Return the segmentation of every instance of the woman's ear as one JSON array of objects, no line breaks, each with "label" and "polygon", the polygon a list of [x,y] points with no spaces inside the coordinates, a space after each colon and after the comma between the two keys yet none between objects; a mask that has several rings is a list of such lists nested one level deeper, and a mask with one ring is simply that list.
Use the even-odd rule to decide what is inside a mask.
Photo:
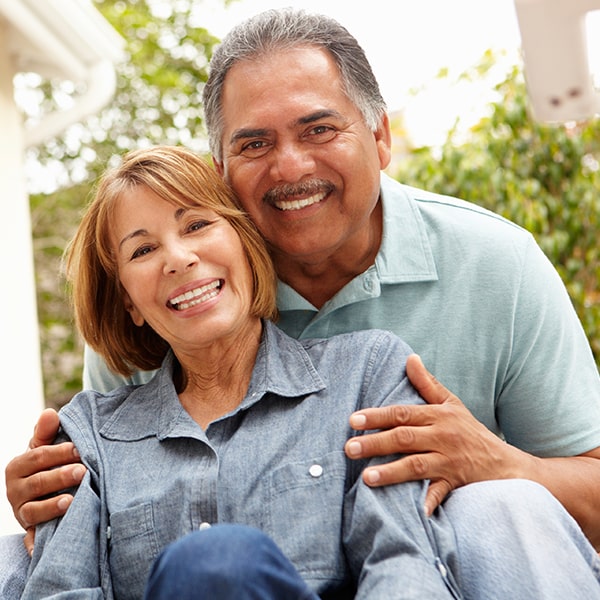
[{"label": "woman's ear", "polygon": [[145,320],[137,308],[133,303],[131,299],[127,293],[125,293],[124,298],[124,304],[125,308],[129,313],[134,324],[139,327],[144,326]]}]

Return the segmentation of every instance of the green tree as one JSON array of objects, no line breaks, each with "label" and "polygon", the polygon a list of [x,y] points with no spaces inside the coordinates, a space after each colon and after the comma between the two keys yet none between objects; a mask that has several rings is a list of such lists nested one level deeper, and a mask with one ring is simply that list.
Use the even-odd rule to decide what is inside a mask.
[{"label": "green tree", "polygon": [[[586,332],[596,359],[600,365],[600,295],[598,284],[600,273],[600,248],[598,241],[600,226],[600,120],[596,118],[583,123],[560,125],[543,125],[534,120],[529,112],[526,88],[521,68],[515,65],[495,88],[497,100],[490,104],[488,114],[466,132],[460,130],[458,122],[451,130],[441,148],[427,147],[411,148],[393,176],[402,182],[468,200],[494,211],[521,225],[532,233],[563,279]],[[483,77],[494,62],[494,58],[489,52],[472,73],[462,74],[463,78]]]}]

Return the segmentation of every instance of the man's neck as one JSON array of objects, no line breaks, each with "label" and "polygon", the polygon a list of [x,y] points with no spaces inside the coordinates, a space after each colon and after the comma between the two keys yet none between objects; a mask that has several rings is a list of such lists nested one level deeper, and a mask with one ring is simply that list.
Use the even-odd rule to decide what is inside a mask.
[{"label": "man's neck", "polygon": [[273,252],[273,258],[276,270],[280,279],[295,290],[314,306],[319,309],[353,279],[373,265],[381,244],[382,236],[382,210],[380,202],[375,210],[368,228],[358,236],[351,243],[327,253],[299,258]]}]

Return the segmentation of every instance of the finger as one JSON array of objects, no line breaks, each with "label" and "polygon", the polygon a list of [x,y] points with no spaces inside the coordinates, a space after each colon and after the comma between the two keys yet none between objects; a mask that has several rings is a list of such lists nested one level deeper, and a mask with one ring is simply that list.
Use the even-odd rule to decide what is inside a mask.
[{"label": "finger", "polygon": [[[49,499],[26,503],[19,512],[22,520],[25,525],[28,533],[36,526],[56,518],[64,515],[73,500],[73,496],[69,494],[63,494]],[[33,547],[33,535],[30,544],[32,550]]]},{"label": "finger", "polygon": [[411,481],[415,481],[437,477],[434,455],[430,453],[424,454],[415,454],[387,463],[367,467],[363,472],[363,479],[368,486],[377,487]]},{"label": "finger", "polygon": [[435,378],[425,367],[419,355],[413,354],[407,358],[406,369],[407,375],[412,384],[424,400],[430,404],[441,404],[455,399],[456,397]]},{"label": "finger", "polygon": [[30,449],[45,445],[52,444],[58,432],[60,423],[58,413],[53,409],[48,408],[43,411],[42,412],[34,429],[34,434],[29,443],[29,447]]},{"label": "finger", "polygon": [[31,557],[33,553],[35,533],[35,528],[30,528],[26,531],[23,542],[25,546],[26,550],[30,557]]},{"label": "finger", "polygon": [[347,456],[352,459],[366,458],[396,454],[420,453],[430,451],[435,447],[435,439],[431,439],[433,435],[433,427],[397,427],[393,429],[358,436],[351,438],[345,443],[345,451]]},{"label": "finger", "polygon": [[34,448],[15,458],[6,466],[6,473],[7,485],[10,480],[28,477],[41,471],[45,471],[60,466],[74,463],[80,461],[80,457],[76,448],[72,442],[66,442],[52,446],[42,446],[38,448]]},{"label": "finger", "polygon": [[15,515],[20,524],[25,528],[39,524],[64,513],[67,507],[61,500],[61,496],[38,500],[80,484],[86,472],[86,468],[80,464],[74,464],[51,470],[40,472],[18,481],[10,489],[7,485],[7,494]]},{"label": "finger", "polygon": [[428,405],[394,405],[375,408],[366,408],[356,412],[351,415],[349,421],[352,428],[359,431],[384,429],[391,429],[400,426],[405,426],[409,425],[420,426],[431,424],[434,418],[434,414]]},{"label": "finger", "polygon": [[425,504],[425,512],[427,516],[431,516],[435,510],[439,507],[450,492],[452,491],[453,487],[446,479],[439,479],[441,480],[432,481],[429,485],[426,495]]}]

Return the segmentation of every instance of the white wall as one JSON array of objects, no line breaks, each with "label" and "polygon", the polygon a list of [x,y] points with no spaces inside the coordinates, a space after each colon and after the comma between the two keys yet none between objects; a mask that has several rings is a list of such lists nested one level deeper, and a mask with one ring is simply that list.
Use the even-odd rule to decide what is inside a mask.
[{"label": "white wall", "polygon": [[26,449],[34,425],[43,407],[43,394],[37,310],[36,305],[29,204],[24,180],[21,118],[14,104],[12,83],[14,68],[10,62],[7,49],[4,45],[5,36],[0,29],[0,133],[0,262],[1,291],[0,296],[0,468],[0,535],[21,531],[6,499],[4,469],[9,460]]}]

